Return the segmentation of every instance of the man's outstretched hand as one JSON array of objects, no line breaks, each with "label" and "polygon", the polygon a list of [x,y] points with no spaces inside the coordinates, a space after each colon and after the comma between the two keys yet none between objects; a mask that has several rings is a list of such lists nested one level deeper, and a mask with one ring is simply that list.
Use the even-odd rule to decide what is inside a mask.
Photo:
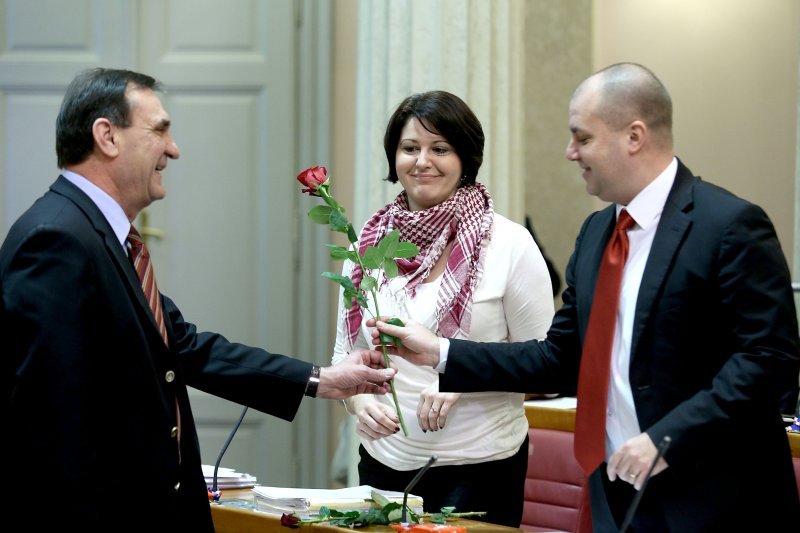
[{"label": "man's outstretched hand", "polygon": [[379,346],[381,342],[379,336],[381,332],[397,338],[401,341],[402,346],[388,346],[390,353],[404,358],[410,362],[418,365],[435,367],[439,364],[440,356],[440,339],[435,334],[425,327],[412,321],[408,322],[405,326],[397,326],[389,324],[384,321],[387,317],[383,317],[379,320],[371,319],[367,321],[367,327],[378,328],[372,330],[372,339],[373,345]]},{"label": "man's outstretched hand", "polygon": [[390,381],[396,373],[396,366],[392,363],[389,369],[385,367],[383,355],[378,351],[365,349],[352,352],[338,364],[320,369],[320,380],[316,396],[320,398],[337,400],[347,398],[357,394],[384,394],[390,391]]}]

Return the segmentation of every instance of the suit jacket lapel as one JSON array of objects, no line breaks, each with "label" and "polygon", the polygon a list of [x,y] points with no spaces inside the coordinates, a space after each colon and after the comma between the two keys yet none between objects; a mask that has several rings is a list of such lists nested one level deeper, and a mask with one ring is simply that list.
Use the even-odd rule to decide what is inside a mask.
[{"label": "suit jacket lapel", "polygon": [[673,265],[685,236],[691,225],[692,221],[690,214],[693,206],[692,194],[694,183],[698,178],[694,177],[689,169],[679,161],[675,180],[664,207],[646,264],[637,298],[631,345],[631,362],[635,361],[638,343],[644,328],[648,322],[653,308],[662,289],[668,272]]},{"label": "suit jacket lapel", "polygon": [[153,316],[148,303],[141,288],[141,283],[126,252],[121,246],[107,220],[100,210],[87,195],[63,176],[59,176],[56,182],[50,187],[52,191],[67,198],[78,206],[89,220],[98,234],[122,278],[126,281],[129,295],[142,309],[150,324],[158,331],[158,327]]}]

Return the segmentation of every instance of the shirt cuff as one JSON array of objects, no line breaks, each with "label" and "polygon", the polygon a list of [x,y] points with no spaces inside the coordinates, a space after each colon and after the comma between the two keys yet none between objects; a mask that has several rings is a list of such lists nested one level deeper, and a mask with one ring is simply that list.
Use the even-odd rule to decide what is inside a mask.
[{"label": "shirt cuff", "polygon": [[438,373],[444,373],[448,356],[450,343],[448,338],[439,338],[439,362],[435,369]]}]

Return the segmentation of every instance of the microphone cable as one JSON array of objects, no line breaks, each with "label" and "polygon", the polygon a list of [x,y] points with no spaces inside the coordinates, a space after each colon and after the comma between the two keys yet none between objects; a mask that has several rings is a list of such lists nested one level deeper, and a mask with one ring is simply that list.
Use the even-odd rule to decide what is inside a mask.
[{"label": "microphone cable", "polygon": [[407,523],[407,503],[408,495],[413,488],[417,483],[425,472],[436,462],[438,456],[432,455],[428,461],[420,470],[406,487],[404,493],[402,511],[402,517],[401,519],[402,523]]},{"label": "microphone cable", "polygon": [[218,470],[223,456],[247,413],[248,407],[244,406],[243,410],[242,410],[238,420],[232,429],[218,456],[214,467],[213,478],[213,485],[211,491],[216,494],[218,485]]}]

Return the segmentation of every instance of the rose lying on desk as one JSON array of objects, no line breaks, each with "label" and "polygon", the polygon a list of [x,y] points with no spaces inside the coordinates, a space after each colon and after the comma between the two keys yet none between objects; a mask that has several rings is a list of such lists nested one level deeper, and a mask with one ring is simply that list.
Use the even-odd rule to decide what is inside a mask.
[{"label": "rose lying on desk", "polygon": [[[372,500],[383,507],[374,507],[366,511],[339,511],[323,506],[314,518],[302,519],[294,514],[282,514],[281,519],[281,525],[292,528],[298,528],[303,524],[309,524],[326,522],[332,525],[352,528],[365,527],[372,525],[383,525],[409,527],[420,523],[422,518],[430,518],[431,524],[444,524],[448,519],[465,518],[484,515],[486,512],[472,512],[454,513],[454,507],[443,507],[439,513],[417,515],[411,508],[406,507],[409,523],[401,524],[402,514],[402,504],[395,502],[391,502],[380,493],[372,491]],[[460,531],[452,530],[442,530],[442,533],[464,533],[463,527]],[[410,529],[400,529],[396,531],[413,531]],[[433,531],[429,529],[419,531]]]}]

